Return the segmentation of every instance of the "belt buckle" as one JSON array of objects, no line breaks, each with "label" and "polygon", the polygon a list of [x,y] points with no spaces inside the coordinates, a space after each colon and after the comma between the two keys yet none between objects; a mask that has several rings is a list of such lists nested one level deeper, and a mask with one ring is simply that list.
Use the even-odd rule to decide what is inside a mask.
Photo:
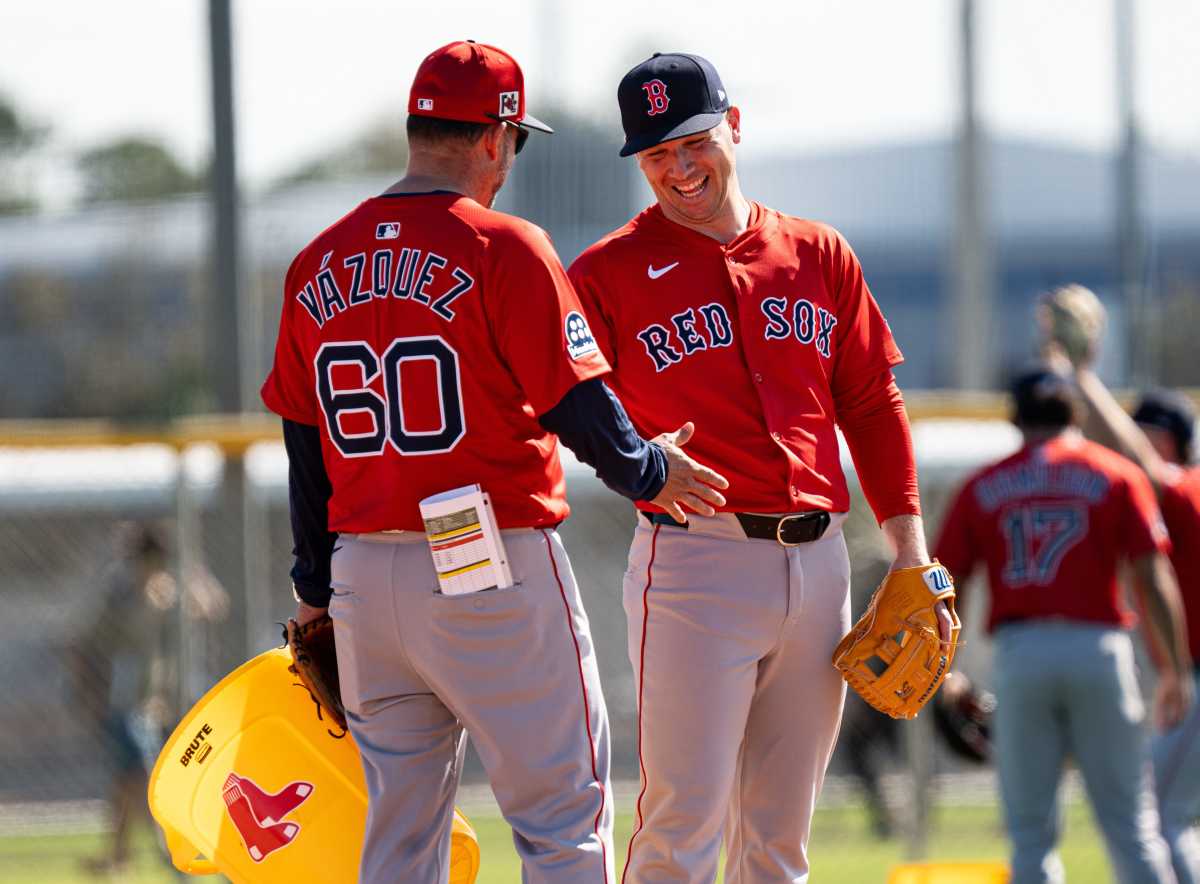
[{"label": "belt buckle", "polygon": [[803,513],[799,514],[791,514],[781,517],[777,523],[776,528],[776,540],[782,547],[794,547],[802,545],[808,541],[801,541],[790,543],[783,540],[782,535],[783,528],[786,522],[790,520],[802,520],[808,517],[809,513]]}]

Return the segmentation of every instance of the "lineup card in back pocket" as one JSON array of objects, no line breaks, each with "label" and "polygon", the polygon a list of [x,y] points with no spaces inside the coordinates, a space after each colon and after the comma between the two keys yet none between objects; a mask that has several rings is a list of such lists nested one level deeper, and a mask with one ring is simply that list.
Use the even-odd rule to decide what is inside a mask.
[{"label": "lineup card in back pocket", "polygon": [[420,509],[438,578],[440,592],[445,595],[461,595],[494,588],[505,588],[513,585],[510,568],[488,495],[476,483],[428,497],[420,502]]}]

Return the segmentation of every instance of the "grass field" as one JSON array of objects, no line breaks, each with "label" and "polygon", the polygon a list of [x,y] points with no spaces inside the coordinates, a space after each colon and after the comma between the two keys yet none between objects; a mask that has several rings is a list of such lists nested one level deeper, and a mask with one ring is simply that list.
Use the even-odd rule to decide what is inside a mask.
[{"label": "grass field", "polygon": [[[901,841],[877,839],[870,834],[864,812],[854,806],[818,810],[811,843],[812,878],[818,884],[883,884],[889,868],[905,858]],[[82,873],[80,860],[99,851],[103,836],[87,835],[0,838],[0,881],[4,884],[72,884],[97,880]],[[928,856],[932,860],[1005,860],[1007,849],[996,808],[944,807],[934,813]],[[1111,884],[1112,880],[1103,848],[1086,807],[1076,804],[1069,809],[1062,853],[1069,881],[1081,884]],[[497,816],[474,814],[471,819],[479,835],[483,867],[476,884],[513,884],[520,881],[519,865],[507,824]],[[181,880],[161,864],[148,833],[141,832],[135,860],[124,874],[106,879],[137,884]],[[618,815],[616,830],[617,852],[622,862],[633,820],[629,812]],[[190,879],[216,884],[224,878]]]}]

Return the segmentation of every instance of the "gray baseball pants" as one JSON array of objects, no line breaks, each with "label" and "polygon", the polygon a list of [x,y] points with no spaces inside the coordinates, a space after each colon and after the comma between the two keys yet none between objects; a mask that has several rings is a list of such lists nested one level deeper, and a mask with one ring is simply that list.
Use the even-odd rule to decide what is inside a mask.
[{"label": "gray baseball pants", "polygon": [[1006,822],[1013,849],[1011,884],[1058,884],[1066,879],[1056,848],[1061,826],[1058,790],[1067,756],[1075,758],[1118,879],[1123,884],[1175,884],[1169,851],[1161,835],[1155,805],[1147,735],[1143,725],[1145,710],[1137,680],[1132,643],[1126,631],[1106,626],[1063,621],[1031,621],[999,627],[995,636],[995,684],[998,706],[995,721],[995,748]]},{"label": "gray baseball pants", "polygon": [[564,548],[554,530],[503,531],[516,586],[461,596],[441,596],[425,537],[414,532],[340,536],[332,564],[333,597],[328,611],[335,624],[342,695],[351,732],[360,750],[368,789],[369,806],[360,871],[361,884],[444,884],[448,880],[451,819],[461,768],[465,730],[473,740],[504,816],[511,825],[526,884],[613,884],[612,803],[609,782],[609,729],[588,623]]},{"label": "gray baseball pants", "polygon": [[770,540],[747,539],[733,515],[721,514],[711,520],[690,514],[689,529],[649,525],[639,517],[624,581],[624,604],[628,620],[629,650],[637,685],[642,786],[623,884],[712,884],[724,834],[727,884],[777,884],[808,881],[807,845],[812,815],[840,725],[846,685],[829,661],[836,645],[849,627],[849,561],[841,527],[845,515],[836,515],[822,539],[788,549]]},{"label": "gray baseball pants", "polygon": [[[1171,850],[1173,865],[1179,884],[1200,884],[1200,831],[1195,824],[1200,816],[1200,704],[1194,704],[1184,722],[1173,730],[1156,736],[1152,743],[1157,799],[1163,834]],[[1195,685],[1200,692],[1200,676]]]}]

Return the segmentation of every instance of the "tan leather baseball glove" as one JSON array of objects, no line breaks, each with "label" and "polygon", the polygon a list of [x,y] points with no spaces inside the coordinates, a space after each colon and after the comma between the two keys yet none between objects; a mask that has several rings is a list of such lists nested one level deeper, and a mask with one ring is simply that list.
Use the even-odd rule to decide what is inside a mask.
[{"label": "tan leather baseball glove", "polygon": [[1043,343],[1053,343],[1058,345],[1072,365],[1077,367],[1095,359],[1106,320],[1106,311],[1097,296],[1088,288],[1074,283],[1054,289],[1040,297],[1037,309],[1037,318]]},{"label": "tan leather baseball glove", "polygon": [[348,729],[341,697],[334,633],[334,623],[327,614],[301,625],[293,618],[288,620],[284,630],[284,639],[292,655],[293,662],[288,670],[298,677],[318,707],[318,718],[322,711],[342,730],[342,734],[331,734],[338,737],[344,736]]},{"label": "tan leather baseball glove", "polygon": [[[942,683],[952,663],[961,627],[954,605],[954,585],[949,572],[936,561],[929,565],[895,570],[889,573],[873,596],[865,613],[837,646],[831,661],[849,684],[874,708],[895,718],[913,719]],[[940,600],[945,602],[952,619],[951,637],[947,645],[940,637],[935,606]]]}]

